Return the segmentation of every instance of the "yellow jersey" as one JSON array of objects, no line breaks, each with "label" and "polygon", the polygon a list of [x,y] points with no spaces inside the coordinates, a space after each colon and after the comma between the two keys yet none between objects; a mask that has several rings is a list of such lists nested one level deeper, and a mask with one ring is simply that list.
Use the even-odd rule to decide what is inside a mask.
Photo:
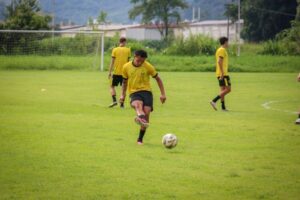
[{"label": "yellow jersey", "polygon": [[114,62],[114,66],[113,74],[118,75],[122,75],[122,69],[124,64],[128,62],[128,61],[131,56],[131,52],[129,48],[125,47],[117,47],[113,49],[112,53],[112,57],[115,58]]},{"label": "yellow jersey", "polygon": [[221,73],[219,63],[218,64],[219,57],[222,57],[223,59],[223,74],[224,76],[228,76],[228,54],[225,48],[223,47],[219,47],[221,48],[218,48],[215,55],[216,59],[216,75],[217,77],[221,76]]},{"label": "yellow jersey", "polygon": [[158,73],[155,69],[149,62],[145,61],[142,65],[138,67],[134,66],[133,61],[126,63],[123,67],[123,78],[128,80],[128,88],[129,95],[136,92],[141,91],[151,91],[150,78],[151,75],[154,79],[156,77]]}]

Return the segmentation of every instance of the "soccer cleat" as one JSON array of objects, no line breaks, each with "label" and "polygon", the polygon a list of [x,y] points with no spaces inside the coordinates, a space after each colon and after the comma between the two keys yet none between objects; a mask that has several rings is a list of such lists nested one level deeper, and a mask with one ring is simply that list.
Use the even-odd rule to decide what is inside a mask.
[{"label": "soccer cleat", "polygon": [[212,101],[211,100],[210,104],[213,108],[213,109],[217,111],[216,103]]},{"label": "soccer cleat", "polygon": [[135,116],[135,121],[137,124],[142,126],[146,128],[149,126],[149,123],[144,119],[138,116],[136,118]]},{"label": "soccer cleat", "polygon": [[295,124],[299,124],[300,126],[300,118],[298,118],[295,122]]},{"label": "soccer cleat", "polygon": [[117,105],[117,102],[113,102],[113,103],[109,105],[109,108],[111,108]]},{"label": "soccer cleat", "polygon": [[120,108],[124,109],[125,108],[123,103],[121,103],[120,106]]},{"label": "soccer cleat", "polygon": [[137,142],[138,145],[143,145],[143,141],[139,140]]}]

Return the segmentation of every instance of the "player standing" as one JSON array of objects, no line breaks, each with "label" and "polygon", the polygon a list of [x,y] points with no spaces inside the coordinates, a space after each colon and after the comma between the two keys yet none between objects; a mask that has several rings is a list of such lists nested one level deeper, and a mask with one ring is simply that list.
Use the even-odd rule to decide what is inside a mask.
[{"label": "player standing", "polygon": [[138,136],[137,142],[139,145],[143,144],[143,138],[145,134],[146,130],[149,125],[149,119],[151,111],[153,111],[153,98],[151,90],[150,81],[150,76],[154,78],[157,83],[161,93],[160,100],[162,104],[166,101],[166,97],[164,88],[163,83],[161,79],[155,69],[150,63],[146,61],[147,57],[147,52],[143,50],[139,50],[135,52],[133,61],[128,63],[123,66],[123,79],[122,94],[120,98],[120,102],[123,102],[126,96],[126,91],[128,86],[128,90],[130,97],[131,101],[131,105],[135,110],[137,115],[135,118],[135,122],[140,125],[139,138]]},{"label": "player standing", "polygon": [[216,110],[217,110],[216,104],[219,99],[221,99],[221,107],[223,111],[227,111],[225,104],[225,96],[229,93],[231,92],[231,85],[230,78],[228,74],[228,54],[226,49],[227,49],[229,45],[228,42],[228,38],[222,36],[219,40],[221,47],[218,48],[215,55],[216,59],[216,75],[219,82],[220,90],[220,94],[215,97],[210,103],[212,107]]},{"label": "player standing", "polygon": [[[122,73],[123,65],[128,62],[131,56],[131,52],[129,48],[126,47],[126,38],[122,37],[121,37],[119,41],[119,46],[113,49],[112,52],[111,65],[110,63],[108,78],[111,80],[110,91],[112,98],[113,102],[109,106],[110,108],[116,106],[117,104],[115,87],[122,84],[123,79],[122,78]],[[120,102],[120,107],[124,109],[124,102]],[[112,75],[112,71],[113,69],[113,73]]]},{"label": "player standing", "polygon": [[[295,124],[299,124],[300,126],[300,111],[299,109],[298,118],[295,122]],[[300,81],[300,73],[299,72],[297,79],[299,83]]]}]

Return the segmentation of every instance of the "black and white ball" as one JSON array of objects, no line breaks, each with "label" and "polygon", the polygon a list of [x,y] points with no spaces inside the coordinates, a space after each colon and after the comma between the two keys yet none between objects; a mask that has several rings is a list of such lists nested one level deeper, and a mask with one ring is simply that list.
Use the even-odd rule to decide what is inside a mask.
[{"label": "black and white ball", "polygon": [[162,139],[162,143],[166,148],[171,149],[175,147],[176,147],[176,146],[178,142],[177,136],[176,135],[171,133],[168,133],[164,135]]}]

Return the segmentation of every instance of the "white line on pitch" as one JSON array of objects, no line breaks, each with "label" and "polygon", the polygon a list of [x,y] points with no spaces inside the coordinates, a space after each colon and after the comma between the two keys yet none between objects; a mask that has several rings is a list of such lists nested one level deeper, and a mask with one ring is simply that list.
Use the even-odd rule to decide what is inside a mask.
[{"label": "white line on pitch", "polygon": [[260,105],[263,107],[268,110],[272,110],[277,111],[284,112],[292,114],[297,114],[297,112],[295,112],[288,110],[280,109],[272,108],[270,105],[274,103],[285,102],[289,100],[284,100],[286,101],[269,101],[262,104]]}]

